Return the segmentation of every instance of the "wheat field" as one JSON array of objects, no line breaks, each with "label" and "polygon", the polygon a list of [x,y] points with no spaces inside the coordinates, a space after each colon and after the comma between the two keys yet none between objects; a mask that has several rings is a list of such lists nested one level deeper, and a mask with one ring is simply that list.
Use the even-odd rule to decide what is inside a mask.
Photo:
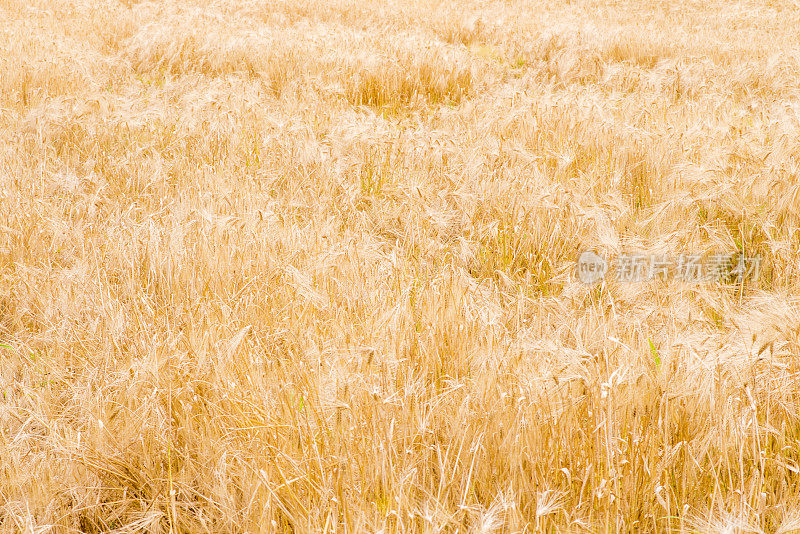
[{"label": "wheat field", "polygon": [[[128,0],[0,0],[0,532],[207,532],[490,533],[577,532],[800,533],[800,7],[792,0],[697,1],[641,0],[240,0],[135,2]],[[585,250],[602,256],[734,253],[762,259],[759,273],[696,281],[666,275],[627,283],[611,271],[595,285],[578,280],[576,259]]]}]

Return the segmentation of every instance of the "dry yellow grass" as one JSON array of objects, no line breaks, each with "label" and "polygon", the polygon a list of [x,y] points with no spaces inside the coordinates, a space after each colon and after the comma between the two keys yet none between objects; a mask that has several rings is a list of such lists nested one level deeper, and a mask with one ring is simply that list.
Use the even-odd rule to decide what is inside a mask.
[{"label": "dry yellow grass", "polygon": [[[612,1],[436,1],[320,0],[180,2],[0,0],[0,468],[0,532],[800,532],[800,48],[800,6],[790,0],[724,2]],[[760,277],[737,283],[686,284],[674,279],[584,286],[575,278],[575,257],[588,248],[612,257],[627,251],[675,254],[738,251],[763,257]]]}]

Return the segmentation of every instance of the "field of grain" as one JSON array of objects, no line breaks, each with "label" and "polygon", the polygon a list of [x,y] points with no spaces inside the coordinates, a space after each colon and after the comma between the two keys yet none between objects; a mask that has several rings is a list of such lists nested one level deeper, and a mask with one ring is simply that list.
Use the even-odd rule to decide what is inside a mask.
[{"label": "field of grain", "polygon": [[[0,0],[0,532],[351,532],[395,533],[628,532],[800,533],[800,5],[795,1],[543,0],[218,0],[214,1]],[[721,251],[762,258],[758,276],[689,282],[670,275],[632,283],[609,276],[593,286],[577,280],[576,257],[588,249],[611,260],[627,253],[709,255]]]}]

